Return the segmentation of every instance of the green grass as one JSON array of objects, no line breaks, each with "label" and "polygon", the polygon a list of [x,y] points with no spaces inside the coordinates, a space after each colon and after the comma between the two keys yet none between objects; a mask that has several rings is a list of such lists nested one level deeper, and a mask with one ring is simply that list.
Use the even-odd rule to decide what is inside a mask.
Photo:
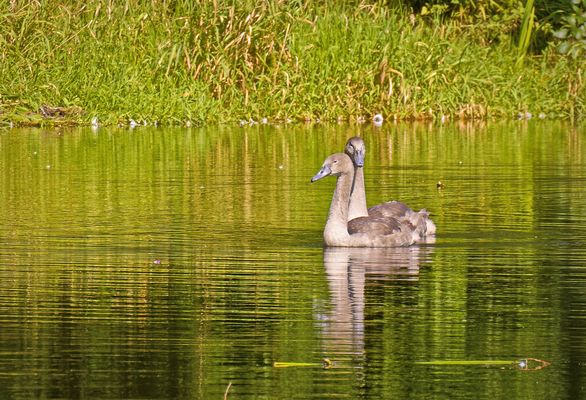
[{"label": "green grass", "polygon": [[[131,119],[170,124],[232,123],[242,119],[358,120],[381,112],[387,119],[492,118],[512,118],[520,112],[544,113],[551,118],[580,118],[585,112],[586,62],[561,57],[550,47],[538,55],[525,55],[522,66],[516,67],[519,55],[514,36],[508,25],[488,30],[479,25],[466,25],[434,15],[410,15],[376,3],[362,2],[342,7],[330,2],[228,1],[137,0],[84,2],[80,1],[57,2],[41,0],[21,2],[3,0],[0,11],[0,124],[29,124],[88,123],[95,115],[105,124],[126,123]],[[42,106],[49,106],[55,113],[40,113]]]}]

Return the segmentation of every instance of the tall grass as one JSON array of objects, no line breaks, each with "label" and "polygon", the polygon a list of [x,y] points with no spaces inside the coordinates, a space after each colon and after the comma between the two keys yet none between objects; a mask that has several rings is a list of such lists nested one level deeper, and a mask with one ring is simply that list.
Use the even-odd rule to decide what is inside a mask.
[{"label": "tall grass", "polygon": [[37,0],[29,2],[2,1],[0,19],[0,122],[41,123],[63,119],[88,123],[96,115],[104,123],[118,123],[134,119],[167,124],[231,122],[241,119],[349,119],[370,118],[375,112],[396,119],[510,117],[523,110],[560,117],[584,115],[585,61],[567,60],[548,50],[541,56],[525,57],[523,68],[514,68],[519,56],[512,36],[505,28],[500,35],[487,37],[477,27],[392,9],[380,2],[357,2],[340,5],[336,2],[283,1],[163,0],[116,2],[112,0],[60,2]]},{"label": "tall grass", "polygon": [[517,60],[516,64],[518,67],[522,64],[530,44],[533,28],[535,12],[534,1],[532,0],[526,0],[525,4],[523,17],[517,47]]}]

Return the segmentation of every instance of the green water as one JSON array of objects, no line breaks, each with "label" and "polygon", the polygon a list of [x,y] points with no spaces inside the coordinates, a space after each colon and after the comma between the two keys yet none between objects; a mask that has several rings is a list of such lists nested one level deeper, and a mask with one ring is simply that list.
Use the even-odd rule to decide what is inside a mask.
[{"label": "green water", "polygon": [[[190,129],[0,130],[0,399],[223,399],[229,385],[227,399],[405,399],[586,398],[586,127],[538,121],[480,126],[386,125],[382,127],[300,126]],[[322,249],[321,236],[335,179],[308,183],[327,155],[342,150],[346,139],[360,131],[368,146],[365,170],[369,205],[397,198],[416,208],[428,208],[439,229],[434,243],[399,249]],[[524,369],[518,362],[532,357],[551,363],[541,369],[534,362]],[[274,363],[305,363],[275,368]],[[325,357],[333,363],[323,369]]]}]

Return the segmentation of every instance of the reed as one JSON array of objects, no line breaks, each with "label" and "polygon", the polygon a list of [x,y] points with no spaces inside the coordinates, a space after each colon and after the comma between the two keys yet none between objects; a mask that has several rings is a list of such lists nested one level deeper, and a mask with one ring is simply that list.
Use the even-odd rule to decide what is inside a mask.
[{"label": "reed", "polygon": [[[524,111],[560,118],[584,116],[585,61],[569,60],[548,49],[539,56],[525,56],[523,65],[515,69],[519,55],[511,34],[505,30],[495,36],[495,28],[488,34],[477,26],[425,15],[412,15],[403,10],[390,8],[381,2],[323,2],[164,0],[114,2],[110,0],[57,2],[38,0],[30,2],[3,1],[0,27],[0,124],[21,124],[89,123],[96,115],[103,124],[126,123],[130,120],[175,124],[230,123],[248,119],[363,120],[381,112],[387,119],[465,119],[513,117]],[[43,106],[53,113],[42,113]]]},{"label": "reed", "polygon": [[516,63],[517,67],[522,64],[530,44],[532,32],[533,32],[534,18],[535,14],[534,1],[532,0],[526,0],[519,38],[517,46],[517,54],[518,54]]}]

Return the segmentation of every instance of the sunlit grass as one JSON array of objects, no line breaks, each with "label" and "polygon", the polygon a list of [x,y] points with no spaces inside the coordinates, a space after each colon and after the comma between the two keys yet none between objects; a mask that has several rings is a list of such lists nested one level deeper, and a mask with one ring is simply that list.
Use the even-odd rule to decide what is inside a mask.
[{"label": "sunlit grass", "polygon": [[[480,37],[477,28],[435,18],[410,15],[375,4],[361,3],[343,6],[304,2],[293,4],[268,1],[230,3],[222,1],[128,1],[121,3],[103,0],[94,2],[10,2],[0,20],[0,122],[5,123],[58,123],[63,120],[87,123],[96,115],[101,123],[127,123],[130,119],[169,124],[232,122],[253,119],[359,120],[380,113],[387,118],[415,119],[512,117],[525,110],[553,118],[583,116],[586,75],[583,60],[570,61],[548,52],[541,56],[525,57],[523,68],[514,68],[520,56],[508,31],[497,37]],[[62,115],[40,115],[42,105],[62,108]],[[71,106],[84,112],[70,114]]]}]

